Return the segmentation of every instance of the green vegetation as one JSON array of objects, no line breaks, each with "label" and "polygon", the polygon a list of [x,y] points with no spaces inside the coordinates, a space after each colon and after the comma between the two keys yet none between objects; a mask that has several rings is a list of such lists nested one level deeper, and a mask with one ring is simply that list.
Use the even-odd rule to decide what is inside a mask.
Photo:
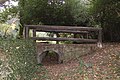
[{"label": "green vegetation", "polygon": [[0,23],[0,37],[3,38],[18,38],[19,36],[19,26],[13,24],[9,25],[11,24]]},{"label": "green vegetation", "polygon": [[[20,37],[23,33],[23,27],[13,21],[11,24],[6,23],[7,21],[13,19],[11,18],[16,18],[20,19],[20,23],[23,25],[24,24],[33,24],[42,25],[40,24],[49,25],[55,25],[76,26],[87,26],[102,27],[103,29],[103,41],[111,41],[120,42],[120,0],[10,0],[13,1],[19,1],[19,2],[18,6],[9,5],[5,5],[3,10],[0,10],[0,62],[0,80],[35,80],[33,79],[44,80],[49,78],[45,69],[46,68],[40,67],[38,66],[36,60],[35,44],[34,42],[30,40],[26,40],[18,39],[16,38],[20,38],[18,34],[21,33]],[[93,61],[100,60],[100,61],[104,60],[103,64],[98,64],[98,65],[85,63],[85,62],[80,60],[79,65],[75,70],[71,69],[64,74],[60,74],[61,79],[64,79],[66,76],[73,80],[74,79],[79,79],[75,77],[82,77],[81,80],[88,80],[89,76],[92,79],[98,77],[98,80],[101,79],[99,80],[113,79],[120,76],[120,67],[119,69],[120,63],[120,53],[119,48],[107,46],[108,49],[102,50],[104,51],[98,54],[107,53],[107,58],[104,54],[105,58],[101,60],[101,55],[95,60]],[[99,65],[109,65],[111,69],[110,71],[103,70],[103,68],[101,68],[101,70]],[[80,37],[80,36],[68,34],[62,34],[59,36],[66,37]],[[0,0],[0,6],[4,4],[4,2],[9,0]],[[68,41],[64,43],[73,43],[70,41]],[[110,61],[106,60],[106,59],[110,58]],[[110,74],[116,74],[114,76]],[[97,56],[93,57],[96,58]],[[106,75],[108,76],[103,76]]]},{"label": "green vegetation", "polygon": [[87,8],[85,3],[83,2],[85,1],[79,0],[65,0],[61,1],[55,0],[28,0],[30,1],[24,0],[20,0],[19,4],[20,12],[21,13],[20,16],[21,22],[24,24],[42,24],[40,23],[47,25],[82,25],[86,26],[87,25],[89,21],[89,17]]},{"label": "green vegetation", "polygon": [[[69,25],[80,26],[87,26],[102,27],[103,29],[103,40],[106,41],[120,41],[120,26],[120,1],[118,0],[80,0],[11,0],[13,1],[17,1],[19,2],[18,6],[9,6],[7,5],[6,4],[5,9],[0,12],[0,22],[5,22],[10,19],[9,15],[12,18],[16,16],[21,19],[20,20],[21,24],[36,24],[55,25],[66,25],[71,26]],[[22,36],[23,31],[23,27],[20,27],[20,33]],[[4,0],[3,0],[4,2],[6,1]],[[2,2],[1,4],[3,4]]]},{"label": "green vegetation", "polygon": [[93,2],[92,1],[93,5],[92,3],[93,6],[91,8],[93,14],[92,14],[95,20],[96,24],[97,24],[103,28],[103,36],[104,34],[103,38],[104,37],[103,39],[106,41],[118,41],[119,43],[120,39],[120,26],[119,28],[120,24],[120,0],[92,0]]},{"label": "green vegetation", "polygon": [[[9,4],[11,5],[6,5],[5,4],[4,9],[0,9],[0,23],[3,23],[12,18],[16,18],[14,17],[18,16],[18,6],[16,6]],[[4,1],[6,0],[3,0]],[[7,1],[8,1],[9,0],[7,0]],[[0,1],[1,1],[1,0],[0,0]]]},{"label": "green vegetation", "polygon": [[[20,40],[16,39],[18,40],[8,39],[0,39],[0,80],[32,80],[39,79],[37,80],[44,78],[46,73],[43,74],[45,75],[40,76],[36,75],[43,71],[41,70],[44,68],[40,68],[39,66],[37,66],[36,56],[35,45],[33,41],[29,40]],[[45,72],[45,69],[44,70]]]}]

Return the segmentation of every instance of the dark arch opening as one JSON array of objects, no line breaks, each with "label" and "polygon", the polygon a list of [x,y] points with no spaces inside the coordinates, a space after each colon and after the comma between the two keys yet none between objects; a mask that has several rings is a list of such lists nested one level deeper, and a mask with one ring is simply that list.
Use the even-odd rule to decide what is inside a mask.
[{"label": "dark arch opening", "polygon": [[59,59],[60,57],[58,53],[54,51],[46,51],[42,53],[44,55],[41,62],[43,65],[50,65],[53,64],[51,65],[59,63]]}]

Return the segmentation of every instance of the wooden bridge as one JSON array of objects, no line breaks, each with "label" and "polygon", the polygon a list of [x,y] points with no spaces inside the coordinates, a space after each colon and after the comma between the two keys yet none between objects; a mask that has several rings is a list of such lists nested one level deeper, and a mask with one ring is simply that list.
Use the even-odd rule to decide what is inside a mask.
[{"label": "wooden bridge", "polygon": [[[66,61],[75,57],[78,57],[83,55],[92,53],[97,47],[102,47],[102,30],[101,28],[87,27],[83,27],[67,26],[55,26],[39,25],[25,25],[25,38],[28,39],[32,39],[36,41],[36,40],[49,41],[58,41],[56,42],[63,41],[73,41],[73,43],[76,42],[80,44],[56,44],[40,43],[40,42],[36,44],[37,48],[37,57],[38,63],[41,63],[43,58],[45,57],[47,51],[53,51],[58,54],[58,63],[61,63],[62,61]],[[56,34],[57,36],[56,38],[52,37],[38,37],[36,36],[36,32],[48,32]],[[60,33],[69,33],[74,34],[74,36],[73,38],[63,37],[60,36]],[[33,31],[33,35],[31,38],[29,35],[29,31],[31,30]],[[90,37],[92,36],[97,36],[95,37]],[[76,34],[78,37],[75,36]],[[81,35],[82,37],[82,38],[80,37]],[[84,44],[85,43],[87,44]]]}]

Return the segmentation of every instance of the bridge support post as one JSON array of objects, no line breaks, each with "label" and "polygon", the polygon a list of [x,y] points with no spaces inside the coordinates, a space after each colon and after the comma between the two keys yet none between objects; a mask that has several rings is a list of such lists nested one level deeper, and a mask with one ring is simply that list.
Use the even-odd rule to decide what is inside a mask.
[{"label": "bridge support post", "polygon": [[29,30],[28,26],[25,26],[24,31],[25,29],[25,34],[24,34],[26,39],[30,38],[29,37]]},{"label": "bridge support post", "polygon": [[36,29],[33,29],[33,37],[36,37]]},{"label": "bridge support post", "polygon": [[100,48],[102,48],[102,30],[101,28],[98,32],[98,41],[97,46]]}]

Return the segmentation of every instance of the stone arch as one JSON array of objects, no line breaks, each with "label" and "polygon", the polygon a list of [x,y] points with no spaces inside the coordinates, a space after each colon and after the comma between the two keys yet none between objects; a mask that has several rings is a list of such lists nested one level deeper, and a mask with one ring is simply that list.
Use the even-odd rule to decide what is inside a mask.
[{"label": "stone arch", "polygon": [[47,54],[48,56],[49,52],[54,52],[52,53],[56,54],[57,58],[57,63],[62,63],[63,62],[62,59],[61,53],[57,52],[59,51],[51,50],[47,50],[43,51],[37,55],[38,64],[41,64],[43,60],[46,56]]}]

